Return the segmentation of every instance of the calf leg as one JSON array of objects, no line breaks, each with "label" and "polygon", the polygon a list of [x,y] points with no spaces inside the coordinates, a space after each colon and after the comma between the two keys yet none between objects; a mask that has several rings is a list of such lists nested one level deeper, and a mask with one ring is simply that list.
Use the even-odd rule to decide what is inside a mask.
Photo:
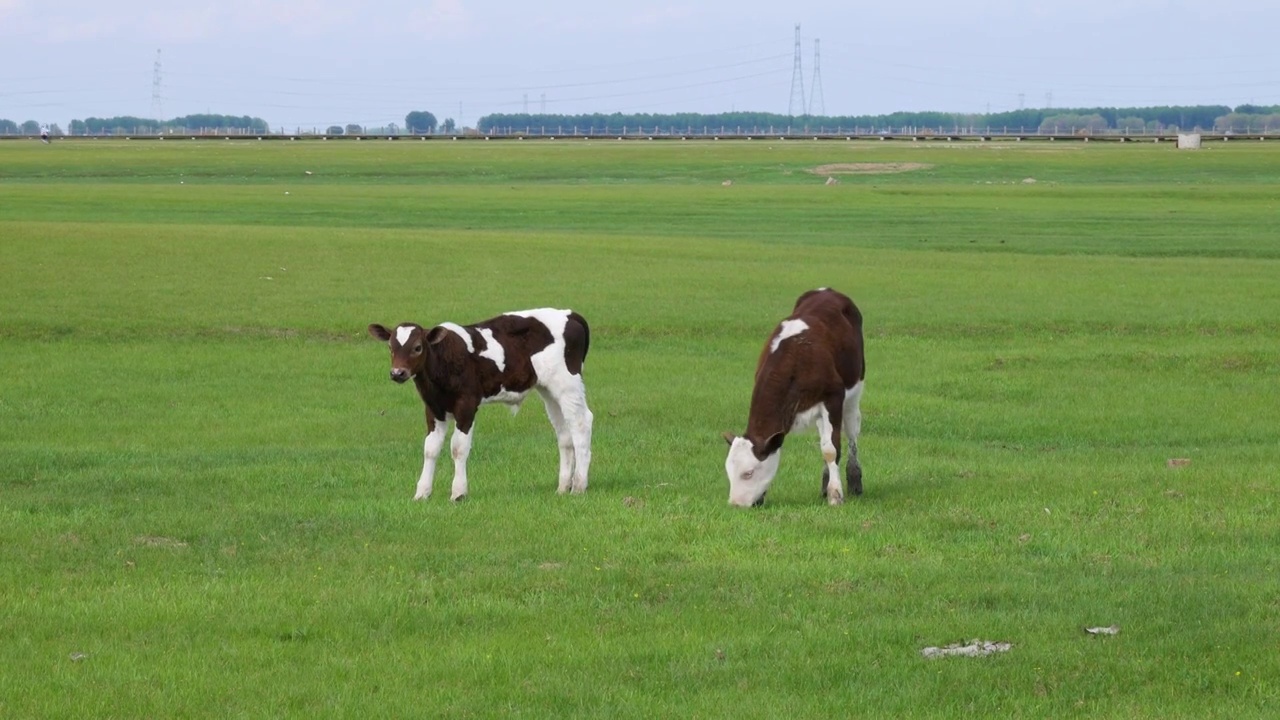
[{"label": "calf leg", "polygon": [[859,460],[857,440],[860,434],[862,416],[860,410],[860,402],[863,386],[860,381],[846,395],[844,412],[845,416],[844,426],[849,448],[849,453],[846,468],[846,481],[849,493],[853,495],[861,495],[863,491],[863,472]]},{"label": "calf leg", "polygon": [[823,494],[830,505],[840,505],[844,498],[839,481],[830,481],[837,477],[840,451],[840,440],[843,397],[839,399],[827,402],[817,420],[817,427],[822,454],[825,465],[823,475]]},{"label": "calf leg", "polygon": [[571,492],[575,494],[585,493],[588,486],[588,476],[591,460],[591,445],[593,426],[593,415],[587,405],[585,395],[585,387],[580,376],[573,376],[573,382],[556,399],[572,439],[574,457]]},{"label": "calf leg", "polygon": [[468,492],[467,463],[472,443],[472,437],[471,432],[474,428],[474,408],[468,409],[464,408],[459,411],[451,439],[451,452],[454,463],[454,476],[451,491],[450,499],[455,502],[464,499]]},{"label": "calf leg", "polygon": [[429,420],[429,429],[424,442],[424,463],[413,500],[423,500],[429,497],[432,491],[433,479],[436,463],[444,442],[447,425],[447,420],[436,421]]},{"label": "calf leg", "polygon": [[468,492],[468,483],[466,466],[472,443],[471,435],[456,426],[451,438],[451,452],[454,463],[454,475],[452,483],[450,499],[455,502],[464,499]]},{"label": "calf leg", "polygon": [[570,491],[574,462],[574,443],[572,434],[558,403],[547,391],[539,389],[548,417],[556,433],[560,461],[557,492],[561,495]]}]

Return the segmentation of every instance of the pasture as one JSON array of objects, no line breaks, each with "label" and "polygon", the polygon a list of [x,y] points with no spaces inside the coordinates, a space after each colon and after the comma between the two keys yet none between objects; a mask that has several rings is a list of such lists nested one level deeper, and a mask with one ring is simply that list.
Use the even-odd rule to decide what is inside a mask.
[{"label": "pasture", "polygon": [[[1280,144],[1222,143],[1193,153],[1155,144],[740,142],[253,142],[172,141],[0,142],[0,717],[958,717],[1275,717],[1280,703]],[[557,497],[555,439],[536,397],[514,418],[498,406],[480,410],[470,462],[471,498],[449,504],[445,457],[430,501],[410,502],[422,456],[422,407],[412,389],[389,382],[387,349],[364,332],[369,323],[476,321],[507,310],[551,305],[578,309],[592,324],[585,379],[596,422],[590,492]],[[819,499],[820,460],[814,435],[790,437],[766,505],[750,510],[728,508],[722,431],[742,431],[759,347],[802,291],[824,284],[851,294],[866,317],[868,367],[861,452],[867,494],[832,509]],[[923,659],[921,649],[977,639],[1013,643],[1000,655]],[[845,174],[830,186],[810,169],[835,164],[917,163],[909,172]],[[1120,634],[1094,638],[1081,628],[1112,625]]]}]

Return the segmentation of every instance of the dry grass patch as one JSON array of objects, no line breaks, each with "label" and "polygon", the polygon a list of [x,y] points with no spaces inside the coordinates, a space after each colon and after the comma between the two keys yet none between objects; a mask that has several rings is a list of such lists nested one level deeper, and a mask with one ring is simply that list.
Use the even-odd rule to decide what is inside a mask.
[{"label": "dry grass patch", "polygon": [[930,169],[935,166],[928,163],[906,162],[859,162],[857,163],[834,163],[821,165],[811,169],[810,172],[817,175],[828,177],[841,174],[891,174]]}]

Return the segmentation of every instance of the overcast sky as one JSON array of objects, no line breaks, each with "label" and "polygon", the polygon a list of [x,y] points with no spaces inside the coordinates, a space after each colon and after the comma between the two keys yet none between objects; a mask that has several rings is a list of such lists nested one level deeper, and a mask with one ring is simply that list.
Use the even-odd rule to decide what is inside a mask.
[{"label": "overcast sky", "polygon": [[996,112],[1028,107],[1280,104],[1280,0],[883,0],[873,1],[654,0],[527,2],[503,0],[203,0],[170,2],[121,0],[0,0],[0,118],[66,126],[71,119],[125,115],[155,118],[154,67],[160,53],[159,117],[206,113],[258,116],[288,131],[354,123],[372,127],[403,122],[408,111],[425,110],[468,127],[490,113],[651,113],[744,111],[801,112],[792,97],[795,24],[801,25],[803,89],[811,113],[831,115],[881,114],[901,110]]}]

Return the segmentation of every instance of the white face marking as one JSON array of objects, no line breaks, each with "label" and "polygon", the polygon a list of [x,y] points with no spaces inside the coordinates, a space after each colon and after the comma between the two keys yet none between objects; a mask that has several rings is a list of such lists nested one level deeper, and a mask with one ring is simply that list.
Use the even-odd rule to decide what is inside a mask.
[{"label": "white face marking", "polygon": [[751,506],[762,497],[769,488],[778,470],[781,451],[779,450],[761,461],[755,458],[752,442],[742,437],[735,437],[731,445],[725,464],[730,486],[729,503],[736,506],[745,507]]},{"label": "white face marking", "polygon": [[396,340],[399,345],[403,346],[407,344],[414,329],[414,327],[409,325],[402,325],[396,328]]},{"label": "white face marking", "polygon": [[463,340],[469,353],[475,353],[474,345],[468,332],[460,326],[451,322],[444,322],[438,326],[452,332]]},{"label": "white face marking", "polygon": [[505,350],[498,342],[489,328],[481,328],[479,331],[485,342],[485,349],[479,353],[480,356],[491,360],[496,366],[499,371],[505,370]]},{"label": "white face marking", "polygon": [[783,340],[802,333],[810,327],[803,320],[795,319],[793,320],[785,320],[780,325],[780,330],[772,342],[770,352],[775,352]]}]

